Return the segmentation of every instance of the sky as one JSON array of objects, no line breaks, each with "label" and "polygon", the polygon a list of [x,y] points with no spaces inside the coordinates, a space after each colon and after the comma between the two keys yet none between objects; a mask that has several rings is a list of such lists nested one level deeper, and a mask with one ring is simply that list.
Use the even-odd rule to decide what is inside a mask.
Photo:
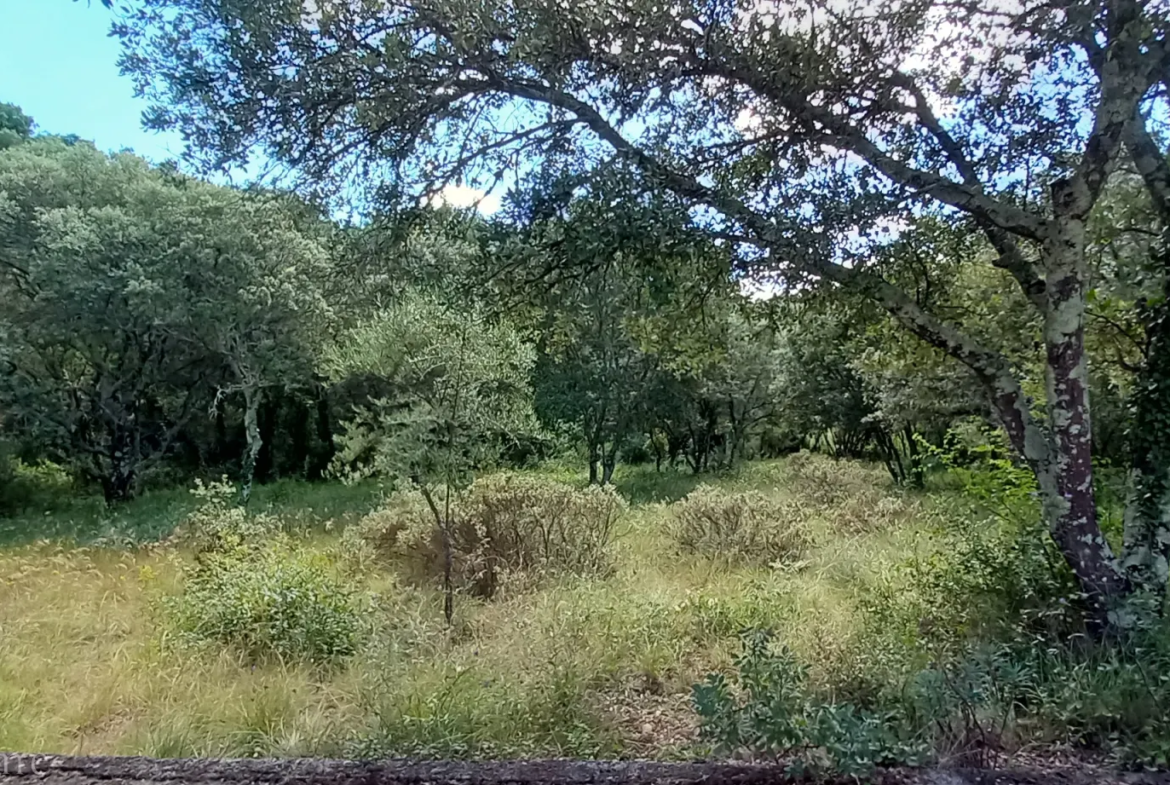
[{"label": "sky", "polygon": [[131,79],[119,75],[117,64],[120,44],[107,36],[112,14],[95,0],[0,0],[0,102],[16,104],[35,120],[38,132],[73,134],[92,141],[102,150],[117,151],[128,148],[155,162],[179,156],[182,140],[176,135],[143,131],[140,120],[146,102],[135,98]]},{"label": "sky", "polygon": [[[113,153],[127,148],[156,163],[181,155],[182,141],[177,133],[148,132],[141,127],[141,116],[147,102],[134,97],[133,81],[119,74],[117,62],[121,44],[108,36],[112,13],[95,0],[0,0],[0,102],[16,104],[36,122],[36,131],[43,133],[72,134],[94,142],[98,148]],[[444,189],[437,200],[458,207],[475,207],[488,215],[500,208],[500,196],[453,184]]]}]

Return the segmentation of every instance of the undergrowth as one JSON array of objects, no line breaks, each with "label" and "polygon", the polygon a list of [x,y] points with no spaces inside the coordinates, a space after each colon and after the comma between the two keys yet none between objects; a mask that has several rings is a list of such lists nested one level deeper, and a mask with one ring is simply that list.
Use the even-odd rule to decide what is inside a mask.
[{"label": "undergrowth", "polygon": [[[228,489],[150,495],[114,514],[130,527],[102,535],[98,517],[81,526],[74,506],[17,515],[22,536],[0,551],[0,749],[163,755],[572,756],[694,757],[712,752],[779,759],[815,771],[866,772],[891,762],[1003,762],[1022,749],[1094,750],[1128,765],[1164,765],[1170,755],[1170,633],[1156,629],[1107,646],[1091,645],[1079,627],[1078,596],[1041,530],[1027,478],[996,458],[951,467],[920,493],[893,488],[881,467],[804,455],[703,479],[641,467],[618,471],[618,493],[585,489],[584,475],[553,468],[488,478],[462,500],[460,575],[453,625],[444,624],[432,520],[407,493],[383,499],[377,486],[261,485],[247,511],[237,507]],[[682,536],[680,522],[698,501],[715,517]],[[773,550],[773,526],[793,544]],[[637,489],[637,499],[620,500],[623,488]]]}]

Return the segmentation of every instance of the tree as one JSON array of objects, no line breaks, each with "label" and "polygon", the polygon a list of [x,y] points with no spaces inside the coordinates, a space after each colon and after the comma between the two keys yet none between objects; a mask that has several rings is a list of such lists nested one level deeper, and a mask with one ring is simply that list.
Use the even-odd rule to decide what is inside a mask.
[{"label": "tree", "polygon": [[[154,98],[149,124],[180,127],[209,164],[236,163],[254,147],[320,181],[335,173],[385,171],[402,193],[459,178],[487,178],[516,161],[570,160],[584,175],[614,154],[638,168],[648,186],[671,192],[696,207],[696,220],[712,234],[741,244],[745,269],[763,265],[794,282],[814,279],[851,289],[881,305],[904,328],[972,369],[1015,449],[1036,476],[1048,530],[1081,584],[1098,630],[1121,618],[1110,614],[1142,578],[1126,572],[1100,531],[1093,494],[1091,428],[1085,347],[1086,221],[1127,147],[1155,196],[1166,193],[1165,156],[1147,130],[1170,60],[1165,5],[1155,0],[1104,0],[991,8],[982,3],[891,0],[845,7],[830,2],[790,5],[690,0],[666,6],[647,0],[566,5],[548,0],[459,0],[368,3],[263,0],[238,10],[211,0],[150,0],[117,27],[127,47],[123,65]],[[1040,417],[1010,362],[881,276],[869,253],[884,229],[925,212],[963,216],[982,236],[1042,324],[1045,386]],[[1141,540],[1162,554],[1167,550],[1143,516]]]},{"label": "tree", "polygon": [[590,483],[609,484],[621,450],[643,434],[657,404],[653,397],[655,377],[674,372],[668,367],[705,362],[716,338],[705,328],[712,302],[727,298],[730,287],[727,255],[686,228],[685,213],[676,205],[633,189],[628,172],[617,169],[577,190],[557,178],[525,195],[515,213],[523,228],[507,237],[487,261],[489,276],[510,309],[517,293],[535,304],[539,312],[533,320],[538,336],[538,360],[534,379],[537,411],[547,424],[568,423],[578,430],[587,451]]},{"label": "tree", "polygon": [[331,348],[325,361],[334,380],[363,375],[373,377],[383,384],[386,394],[356,408],[339,441],[338,463],[359,475],[379,474],[409,481],[423,494],[443,540],[444,554],[445,616],[450,624],[453,608],[451,569],[452,494],[471,483],[474,472],[496,461],[505,443],[535,430],[529,375],[534,357],[532,350],[507,323],[487,321],[475,308],[454,309],[432,295],[409,291],[396,303],[357,328]]},{"label": "tree", "polygon": [[321,245],[301,229],[292,210],[280,199],[240,193],[156,169],[132,155],[106,156],[91,145],[48,137],[0,152],[0,301],[6,305],[0,317],[0,359],[6,368],[0,383],[0,400],[9,417],[102,487],[108,502],[121,502],[133,496],[143,473],[164,460],[182,429],[221,393],[239,390],[245,397],[249,449],[244,461],[247,480],[259,445],[255,425],[257,398],[265,386],[305,380],[315,360],[313,342],[324,339],[330,313],[317,283],[328,261]]},{"label": "tree", "polygon": [[191,326],[183,275],[185,238],[173,230],[186,215],[185,194],[132,155],[108,157],[87,144],[68,146],[56,138],[28,143],[0,154],[0,209],[7,217],[0,240],[4,343],[0,395],[10,416],[37,434],[91,479],[100,483],[109,503],[132,497],[139,477],[167,452],[180,426],[193,415],[214,374],[201,353],[193,351],[186,338]]},{"label": "tree", "polygon": [[34,125],[33,119],[22,112],[19,106],[6,103],[0,103],[0,151],[28,140],[31,136]]},{"label": "tree", "polygon": [[228,379],[217,388],[215,407],[222,396],[235,392],[243,397],[246,447],[241,471],[241,501],[248,501],[263,440],[257,417],[267,390],[306,388],[312,384],[317,361],[333,329],[335,314],[327,298],[326,283],[331,267],[331,256],[312,215],[300,215],[305,209],[287,197],[271,194],[244,194],[225,189],[207,190],[200,221],[176,227],[186,241],[207,256],[196,286],[191,286],[192,340],[196,340],[229,371]]}]

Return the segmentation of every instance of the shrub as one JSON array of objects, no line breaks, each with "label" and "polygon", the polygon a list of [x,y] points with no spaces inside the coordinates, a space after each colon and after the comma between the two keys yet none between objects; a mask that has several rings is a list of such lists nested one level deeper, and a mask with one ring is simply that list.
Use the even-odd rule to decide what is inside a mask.
[{"label": "shrub", "polygon": [[824,517],[833,531],[845,534],[864,534],[890,530],[909,521],[922,518],[925,511],[922,505],[903,497],[883,494],[879,492],[861,493],[846,500],[834,508],[826,510]]},{"label": "shrub", "polygon": [[196,489],[207,501],[185,522],[183,535],[195,548],[196,564],[186,577],[182,593],[165,601],[166,612],[182,637],[195,642],[219,642],[235,647],[250,658],[259,659],[269,656],[321,663],[354,653],[362,630],[363,614],[356,596],[335,576],[326,557],[295,546],[270,517],[248,515],[244,510],[226,504],[235,490],[221,483]]},{"label": "shrub", "polygon": [[222,553],[255,547],[281,531],[280,522],[272,516],[251,513],[245,508],[236,503],[239,491],[225,478],[205,484],[202,480],[196,480],[192,494],[200,500],[200,504],[181,523],[172,536],[172,541],[190,548],[199,556],[210,553]]},{"label": "shrub", "polygon": [[[456,584],[482,597],[491,597],[509,579],[536,580],[545,575],[603,575],[610,567],[610,545],[619,519],[627,505],[614,490],[594,487],[582,489],[541,477],[501,472],[478,480],[468,490],[452,499],[452,529],[453,572]],[[421,494],[414,491],[394,495],[386,508],[366,516],[347,537],[348,551],[359,559],[398,559],[411,563],[424,578],[440,574],[443,562],[441,533]]]},{"label": "shrub", "polygon": [[732,679],[715,673],[693,688],[693,702],[700,719],[700,736],[722,754],[746,753],[787,760],[791,770],[832,771],[851,776],[867,776],[876,766],[890,764],[922,764],[930,751],[922,733],[895,713],[863,710],[850,704],[818,699],[806,689],[806,671],[787,649],[774,645],[769,634],[755,630],[745,635],[742,653],[735,660]]},{"label": "shrub", "polygon": [[55,506],[73,489],[73,479],[65,469],[54,463],[47,461],[27,463],[12,455],[6,445],[0,442],[0,515],[16,514],[34,507],[41,508]]},{"label": "shrub", "polygon": [[209,555],[188,577],[183,593],[168,605],[178,630],[190,639],[202,642],[218,641],[235,647],[255,660],[274,655],[282,659],[302,659],[319,663],[354,653],[362,626],[362,615],[354,595],[332,574],[325,557],[279,543],[242,554],[218,553]]},{"label": "shrub", "polygon": [[701,485],[674,506],[672,536],[683,551],[745,563],[768,564],[793,561],[799,558],[810,543],[803,526],[804,512],[795,501],[777,500],[756,491],[728,492],[712,486]]},{"label": "shrub", "polygon": [[827,456],[806,451],[802,451],[790,457],[786,464],[789,476],[789,480],[801,496],[816,504],[824,506],[837,504],[848,498],[859,486],[864,487],[869,484],[858,478],[860,468],[851,462],[835,460]]}]

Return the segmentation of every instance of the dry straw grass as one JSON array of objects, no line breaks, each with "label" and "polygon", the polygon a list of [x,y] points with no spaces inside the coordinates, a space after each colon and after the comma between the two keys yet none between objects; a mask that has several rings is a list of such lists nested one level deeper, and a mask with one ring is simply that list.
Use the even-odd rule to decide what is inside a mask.
[{"label": "dry straw grass", "polygon": [[[883,565],[902,558],[918,512],[868,470],[847,464],[804,466],[759,464],[703,493],[733,495],[749,519],[765,506],[771,519],[802,520],[778,553],[801,562],[800,570],[780,568],[774,559],[713,559],[704,545],[678,553],[676,504],[644,503],[626,510],[610,496],[562,489],[530,476],[491,479],[470,495],[461,535],[466,579],[453,630],[445,628],[434,584],[422,579],[403,557],[403,533],[415,532],[414,547],[427,551],[426,529],[391,506],[344,534],[316,529],[296,542],[332,560],[351,589],[371,598],[365,611],[369,632],[357,652],[328,668],[292,660],[243,658],[229,647],[190,647],[179,641],[159,608],[161,598],[180,594],[194,559],[189,545],[178,543],[123,550],[40,545],[0,550],[0,748],[51,752],[174,755],[691,755],[687,697],[690,685],[709,670],[727,667],[742,627],[770,626],[814,666],[814,680],[847,663],[858,631],[856,599]],[[520,583],[487,601],[474,584],[489,570],[497,573],[538,572],[541,580]],[[852,510],[855,492],[896,507],[896,513]],[[628,479],[644,491],[656,481],[652,470]],[[851,489],[843,499],[829,494],[838,484]]]}]

